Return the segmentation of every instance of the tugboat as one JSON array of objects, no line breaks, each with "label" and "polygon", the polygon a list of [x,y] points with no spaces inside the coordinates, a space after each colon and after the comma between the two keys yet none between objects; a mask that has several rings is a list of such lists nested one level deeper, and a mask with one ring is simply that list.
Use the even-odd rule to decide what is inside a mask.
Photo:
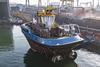
[{"label": "tugboat", "polygon": [[34,52],[37,52],[44,55],[49,58],[55,63],[56,62],[60,62],[66,58],[68,57],[69,58],[74,60],[75,58],[76,60],[77,54],[74,50],[75,47],[79,46],[81,42],[83,42],[84,39],[80,37],[80,30],[78,25],[74,24],[68,24],[60,25],[56,22],[55,21],[56,14],[54,12],[54,8],[50,6],[49,6],[44,9],[45,10],[39,11],[37,13],[37,22],[33,22],[27,23],[22,24],[21,27],[22,31],[29,43],[31,48]]}]

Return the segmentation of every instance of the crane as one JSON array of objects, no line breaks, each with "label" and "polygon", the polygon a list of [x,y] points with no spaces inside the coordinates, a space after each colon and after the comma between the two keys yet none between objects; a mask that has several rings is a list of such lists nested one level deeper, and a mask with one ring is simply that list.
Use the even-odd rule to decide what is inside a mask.
[{"label": "crane", "polygon": [[[38,5],[39,7],[42,6],[42,0],[38,0]],[[48,7],[50,0],[48,0],[46,2]]]},{"label": "crane", "polygon": [[30,4],[30,0],[26,0],[26,6],[27,8]]},{"label": "crane", "polygon": [[42,6],[42,1],[40,0],[38,0],[38,7]]},{"label": "crane", "polygon": [[68,2],[72,3],[70,4],[73,5],[74,0],[59,0],[62,2],[62,6],[65,5],[67,5]]}]

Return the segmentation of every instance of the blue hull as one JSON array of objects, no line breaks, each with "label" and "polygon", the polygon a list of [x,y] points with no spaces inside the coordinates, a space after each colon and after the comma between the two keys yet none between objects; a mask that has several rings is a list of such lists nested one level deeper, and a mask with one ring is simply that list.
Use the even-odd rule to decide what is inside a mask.
[{"label": "blue hull", "polygon": [[42,38],[36,35],[32,32],[31,28],[27,27],[26,27],[22,25],[21,28],[23,33],[27,39],[32,50],[37,52],[41,54],[45,54],[46,56],[51,57],[56,55],[60,55],[59,54],[64,57],[66,57],[71,53],[69,52],[73,52],[72,51],[75,47],[79,46],[82,41],[83,43],[83,39],[77,35],[72,37],[67,37],[53,38]]},{"label": "blue hull", "polygon": [[44,38],[40,37],[33,33],[31,29],[23,27],[21,27],[22,29],[22,31],[26,37],[31,39],[32,41],[36,42],[45,46],[52,46],[50,47],[55,46],[63,46],[69,44],[67,45],[79,42],[82,42],[83,41],[83,37],[82,39],[79,35],[68,37],[66,35],[66,37],[52,38]]}]

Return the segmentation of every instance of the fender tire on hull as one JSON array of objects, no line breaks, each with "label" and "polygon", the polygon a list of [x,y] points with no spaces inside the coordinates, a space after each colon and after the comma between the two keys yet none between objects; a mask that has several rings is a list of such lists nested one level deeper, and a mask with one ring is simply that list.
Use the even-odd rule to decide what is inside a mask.
[{"label": "fender tire on hull", "polygon": [[74,51],[73,51],[69,53],[69,59],[74,60],[77,58],[77,53]]}]

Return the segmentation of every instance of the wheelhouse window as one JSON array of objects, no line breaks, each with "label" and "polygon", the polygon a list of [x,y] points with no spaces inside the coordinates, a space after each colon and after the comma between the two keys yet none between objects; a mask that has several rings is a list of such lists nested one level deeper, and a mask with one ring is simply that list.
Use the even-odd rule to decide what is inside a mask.
[{"label": "wheelhouse window", "polygon": [[41,16],[41,20],[44,25],[45,23],[45,27],[51,29],[51,27],[55,20],[55,16],[53,15],[51,16]]}]

